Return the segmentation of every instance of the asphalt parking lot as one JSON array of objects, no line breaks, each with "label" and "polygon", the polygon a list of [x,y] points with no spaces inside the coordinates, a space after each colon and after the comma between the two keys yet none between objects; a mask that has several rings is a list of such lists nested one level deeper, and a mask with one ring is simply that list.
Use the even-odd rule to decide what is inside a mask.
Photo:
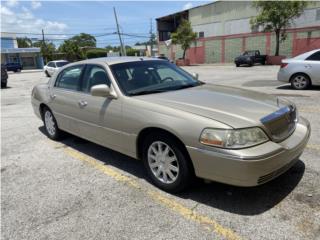
[{"label": "asphalt parking lot", "polygon": [[186,192],[174,195],[160,191],[148,182],[141,162],[73,136],[69,136],[61,142],[54,142],[46,137],[42,123],[33,113],[30,101],[31,90],[35,84],[48,81],[43,72],[21,73],[9,74],[8,89],[1,89],[1,214],[1,239],[165,239],[320,239],[320,87],[304,91],[294,91],[288,86],[276,81],[277,66],[236,67],[232,65],[218,66],[204,65],[187,67],[186,70],[199,73],[201,80],[214,83],[239,87],[284,97],[295,102],[301,115],[307,118],[311,123],[312,133],[308,146],[296,165],[280,177],[264,185],[251,188],[241,188],[218,183],[197,182]]}]

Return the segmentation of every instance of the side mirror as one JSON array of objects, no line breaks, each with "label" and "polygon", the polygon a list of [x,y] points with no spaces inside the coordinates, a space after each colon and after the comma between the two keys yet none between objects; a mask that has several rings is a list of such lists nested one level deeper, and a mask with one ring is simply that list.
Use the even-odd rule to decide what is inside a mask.
[{"label": "side mirror", "polygon": [[108,85],[104,84],[100,84],[92,87],[91,88],[90,92],[92,96],[104,97],[111,98],[116,98],[116,97],[115,93],[112,92]]},{"label": "side mirror", "polygon": [[196,80],[200,79],[199,78],[199,74],[197,73],[192,73],[192,77]]}]

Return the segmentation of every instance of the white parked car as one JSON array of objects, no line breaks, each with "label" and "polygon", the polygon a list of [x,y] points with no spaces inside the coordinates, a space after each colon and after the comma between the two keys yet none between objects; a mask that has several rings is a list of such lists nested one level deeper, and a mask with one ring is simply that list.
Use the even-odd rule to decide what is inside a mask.
[{"label": "white parked car", "polygon": [[320,85],[320,49],[316,49],[297,56],[293,58],[287,59],[282,60],[282,64],[278,73],[278,80],[281,81],[291,83],[291,86],[295,89],[301,90],[306,89],[312,85]]},{"label": "white parked car", "polygon": [[44,66],[44,71],[47,76],[50,77],[60,68],[65,65],[69,63],[68,61],[64,60],[57,60],[55,61],[51,61],[47,63],[48,64]]}]

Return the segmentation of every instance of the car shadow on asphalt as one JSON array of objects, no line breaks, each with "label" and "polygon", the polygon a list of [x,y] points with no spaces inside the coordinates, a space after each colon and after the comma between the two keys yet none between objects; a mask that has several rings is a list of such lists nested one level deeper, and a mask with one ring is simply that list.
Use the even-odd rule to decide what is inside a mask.
[{"label": "car shadow on asphalt", "polygon": [[[190,187],[184,193],[174,194],[177,198],[190,199],[204,205],[232,213],[249,216],[263,213],[271,209],[285,198],[293,191],[303,177],[305,170],[305,165],[300,159],[294,166],[285,173],[277,178],[263,185],[248,188],[232,186],[225,184],[214,182],[206,183],[199,179],[195,180]],[[116,168],[126,172],[138,178],[149,180],[144,170],[142,162],[117,152],[72,135],[68,134],[61,142],[67,146],[85,154],[105,164]],[[40,126],[39,130],[45,135],[45,129]]]},{"label": "car shadow on asphalt", "polygon": [[292,88],[290,84],[286,84],[284,85],[278,86],[277,89],[284,90],[290,90],[298,92],[303,91],[311,91],[309,90],[313,91],[318,90],[318,91],[320,90],[320,86],[317,86],[313,85],[307,89],[303,90],[296,90]]}]

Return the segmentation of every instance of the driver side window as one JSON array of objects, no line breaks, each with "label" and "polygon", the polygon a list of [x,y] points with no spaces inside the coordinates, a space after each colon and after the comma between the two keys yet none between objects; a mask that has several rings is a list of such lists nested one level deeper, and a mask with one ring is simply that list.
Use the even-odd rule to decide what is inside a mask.
[{"label": "driver side window", "polygon": [[106,72],[102,67],[95,65],[87,65],[84,76],[83,80],[82,89],[80,89],[84,92],[90,93],[91,87],[96,86],[94,85],[104,84],[108,85],[110,88],[111,82]]}]

